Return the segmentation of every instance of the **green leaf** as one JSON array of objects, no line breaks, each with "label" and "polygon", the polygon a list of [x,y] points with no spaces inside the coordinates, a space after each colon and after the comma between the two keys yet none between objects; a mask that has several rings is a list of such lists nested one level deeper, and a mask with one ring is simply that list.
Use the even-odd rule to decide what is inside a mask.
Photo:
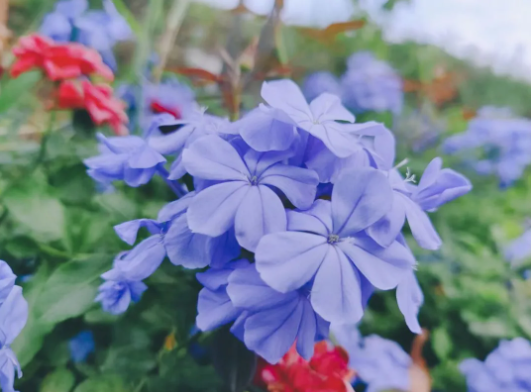
[{"label": "green leaf", "polygon": [[100,281],[100,275],[111,266],[111,257],[104,255],[95,255],[84,259],[71,261],[63,264],[50,274],[46,265],[41,266],[36,274],[24,290],[24,294],[29,304],[29,318],[25,327],[13,344],[13,348],[18,357],[20,364],[24,366],[31,361],[43,345],[43,340],[53,329],[56,323],[81,315],[94,306],[94,301]]},{"label": "green leaf", "polygon": [[443,328],[437,328],[432,332],[432,336],[431,338],[433,347],[436,353],[440,360],[446,359],[449,355],[452,349],[452,344],[451,339],[447,331]]},{"label": "green leaf", "polygon": [[36,309],[40,312],[39,318],[42,322],[49,323],[57,323],[67,319],[81,315],[93,306],[98,287],[100,283],[100,275],[110,267],[111,263],[111,257],[104,255],[96,255],[82,260],[76,260],[63,264],[55,270],[46,283],[46,286],[36,303]]},{"label": "green leaf", "polygon": [[119,377],[115,375],[106,375],[104,376],[99,376],[90,378],[81,383],[73,392],[128,392],[124,384],[123,380]]},{"label": "green leaf", "polygon": [[15,79],[9,79],[6,83],[0,90],[0,114],[5,112],[15,105],[24,94],[32,90],[39,80],[41,79],[42,75],[40,71],[31,71],[21,75]]},{"label": "green leaf", "polygon": [[40,193],[38,189],[28,192],[28,187],[13,188],[4,195],[4,202],[10,213],[10,216],[38,241],[45,242],[49,242],[61,239],[64,233],[64,207],[59,200],[48,195]]},{"label": "green leaf", "polygon": [[29,306],[29,314],[27,323],[19,336],[17,337],[11,347],[15,352],[21,366],[25,367],[40,349],[43,343],[44,336],[48,334],[53,329],[53,325],[40,323],[37,318],[37,313],[35,310],[35,303],[43,291],[45,283],[48,277],[50,272],[47,264],[41,264],[37,272],[28,284],[24,286],[23,294],[27,301]]},{"label": "green leaf", "polygon": [[43,381],[40,387],[39,392],[69,392],[73,387],[75,382],[75,378],[72,372],[64,368],[58,368],[53,372],[48,374]]}]

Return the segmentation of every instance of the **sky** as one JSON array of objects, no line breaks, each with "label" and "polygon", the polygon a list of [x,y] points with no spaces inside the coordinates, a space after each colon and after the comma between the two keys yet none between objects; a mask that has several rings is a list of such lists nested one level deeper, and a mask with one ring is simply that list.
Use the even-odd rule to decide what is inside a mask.
[{"label": "sky", "polygon": [[457,57],[468,59],[480,65],[490,65],[496,72],[512,75],[520,79],[531,81],[531,0],[411,0],[410,4],[399,3],[391,14],[376,11],[381,0],[361,0],[363,5],[374,19],[384,29],[387,40],[394,42],[409,40],[438,45]]}]

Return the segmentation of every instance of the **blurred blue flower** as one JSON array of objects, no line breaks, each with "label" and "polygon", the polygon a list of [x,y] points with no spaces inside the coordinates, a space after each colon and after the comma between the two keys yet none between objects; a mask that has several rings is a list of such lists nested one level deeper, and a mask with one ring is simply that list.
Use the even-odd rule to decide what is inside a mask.
[{"label": "blurred blue flower", "polygon": [[511,242],[505,249],[505,258],[512,264],[518,264],[519,262],[531,257],[531,228],[529,228],[519,237]]},{"label": "blurred blue flower", "polygon": [[162,166],[167,160],[156,151],[150,147],[143,139],[137,136],[112,137],[108,138],[101,134],[97,135],[100,144],[101,155],[85,159],[84,164],[88,167],[87,174],[97,181],[105,184],[109,184],[114,181],[123,181],[128,185],[132,187],[137,187],[150,181],[153,176]]},{"label": "blurred blue flower", "polygon": [[100,53],[105,63],[116,72],[117,67],[116,60],[112,51],[113,46],[118,42],[131,39],[133,34],[125,19],[119,14],[111,0],[103,0],[103,10],[88,10],[88,0],[61,0],[56,5],[54,11],[45,16],[39,30],[41,34],[49,37],[58,42],[77,42],[95,49]]},{"label": "blurred blue flower", "polygon": [[341,96],[341,87],[338,79],[331,73],[327,71],[321,71],[313,73],[306,77],[303,84],[302,90],[307,100],[311,101],[316,98],[323,93],[329,93],[337,96]]},{"label": "blurred blue flower", "polygon": [[412,364],[410,356],[404,351],[400,345],[393,341],[381,337],[377,335],[373,335],[363,338],[359,332],[356,325],[343,324],[341,325],[332,325],[331,330],[333,336],[339,345],[345,349],[349,356],[349,367],[355,370],[357,374],[357,378],[354,383],[362,383],[367,385],[366,392],[401,391],[410,391],[410,382],[409,369]]},{"label": "blurred blue flower", "polygon": [[85,361],[89,354],[93,353],[95,350],[95,344],[93,334],[90,330],[84,330],[77,335],[69,341],[69,348],[71,357],[74,362],[81,362]]},{"label": "blurred blue flower", "polygon": [[23,375],[21,369],[15,354],[10,347],[10,346],[26,324],[28,316],[28,305],[22,294],[22,288],[18,286],[14,285],[15,280],[15,276],[8,264],[4,261],[0,260],[0,387],[3,392],[15,392],[13,386],[16,374],[19,378]]},{"label": "blurred blue flower", "polygon": [[412,363],[410,356],[406,353],[398,343],[381,337],[376,335],[370,335],[362,340],[362,347],[358,350],[349,352],[350,360],[350,366],[357,371],[358,376],[361,381],[367,385],[366,392],[380,392],[392,390],[406,391],[410,391],[410,384],[409,369]]},{"label": "blurred blue flower", "polygon": [[139,85],[133,84],[121,84],[116,90],[116,95],[127,103],[127,112],[130,119],[130,129],[133,130],[138,126],[144,135],[153,132],[152,125],[157,115],[166,114],[168,121],[182,120],[192,118],[199,109],[195,99],[195,93],[185,84],[173,78],[167,78],[158,84],[147,81]]},{"label": "blurred blue flower", "polygon": [[462,362],[459,367],[466,379],[469,392],[489,392],[496,391],[519,392],[526,392],[531,390],[531,373],[529,370],[531,367],[531,343],[527,340],[523,338],[516,338],[510,341],[504,340],[500,342],[498,347],[488,355],[484,362],[474,359],[467,359]]},{"label": "blurred blue flower", "polygon": [[429,104],[424,104],[421,108],[406,115],[402,114],[398,119],[397,124],[393,129],[396,133],[398,139],[405,145],[406,145],[416,152],[421,152],[428,148],[433,147],[440,139],[446,127],[445,121],[441,117],[437,116],[436,110]]},{"label": "blurred blue flower", "polygon": [[452,136],[445,140],[442,146],[443,151],[448,154],[463,154],[465,163],[481,175],[497,175],[500,181],[500,187],[508,187],[522,176],[525,169],[531,162],[531,120],[515,117],[508,108],[485,107],[478,111],[477,117],[470,121],[468,128],[465,132]]},{"label": "blurred blue flower", "polygon": [[343,103],[355,112],[360,113],[367,111],[383,112],[387,111],[397,114],[401,112],[403,105],[403,85],[402,80],[398,74],[390,65],[383,61],[376,59],[372,53],[368,52],[359,52],[352,55],[347,62],[347,70],[341,79],[342,97]]}]

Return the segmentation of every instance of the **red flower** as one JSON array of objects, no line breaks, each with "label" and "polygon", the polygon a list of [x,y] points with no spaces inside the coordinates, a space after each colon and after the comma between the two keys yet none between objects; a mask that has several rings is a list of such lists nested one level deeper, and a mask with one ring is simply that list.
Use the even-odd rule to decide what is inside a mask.
[{"label": "red flower", "polygon": [[260,359],[254,383],[258,386],[265,388],[270,392],[345,392],[352,391],[350,383],[355,373],[348,368],[348,354],[340,347],[331,347],[325,342],[320,342],[315,345],[314,355],[309,362],[300,357],[294,345],[278,364],[272,365]]},{"label": "red flower", "polygon": [[66,79],[76,78],[83,75],[97,74],[110,81],[112,81],[114,77],[112,70],[104,64],[98,52],[79,44],[73,43],[59,44],[47,38],[34,34],[33,35],[22,37],[13,49],[16,60],[11,69],[11,76],[15,78],[21,74],[34,68],[38,68],[42,69],[48,78],[54,81]]},{"label": "red flower", "polygon": [[127,129],[124,125],[128,122],[128,118],[124,110],[125,104],[113,96],[113,89],[107,85],[95,85],[86,80],[83,81],[63,81],[59,87],[57,98],[57,107],[63,109],[86,109],[96,125],[109,124],[117,135],[122,135],[127,133]]}]

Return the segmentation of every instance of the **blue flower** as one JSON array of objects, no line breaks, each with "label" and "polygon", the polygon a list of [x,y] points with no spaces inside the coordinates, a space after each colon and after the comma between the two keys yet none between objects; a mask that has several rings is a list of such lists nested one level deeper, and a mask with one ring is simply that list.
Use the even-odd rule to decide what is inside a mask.
[{"label": "blue flower", "polygon": [[100,302],[104,311],[116,315],[125,312],[129,306],[131,302],[136,302],[140,300],[142,294],[148,287],[138,279],[138,274],[134,275],[127,271],[122,271],[122,265],[127,265],[129,261],[126,257],[128,256],[128,252],[123,252],[116,257],[114,262],[113,269],[103,274],[102,277],[105,281],[99,288],[99,292],[94,301]]},{"label": "blue flower", "polygon": [[133,35],[131,30],[125,19],[119,14],[111,0],[103,0],[103,10],[88,10],[88,0],[64,0],[57,3],[53,12],[46,15],[40,27],[40,33],[59,42],[78,42],[84,45],[91,47],[100,52],[104,62],[115,71],[117,67],[116,61],[112,49],[117,42],[131,39]]},{"label": "blue flower", "polygon": [[369,167],[373,167],[388,171],[392,168],[395,157],[395,139],[392,133],[382,124],[374,122],[369,122],[361,124],[356,124],[354,128],[349,133],[357,138],[357,144],[353,149],[353,153],[346,157],[338,157],[326,147],[324,143],[311,135],[307,141],[305,153],[305,165],[318,173],[320,182],[325,183],[329,182],[335,183],[342,173],[353,168]]},{"label": "blue flower", "polygon": [[98,139],[101,143],[100,148],[102,154],[98,156],[86,159],[84,162],[88,169],[87,173],[97,181],[108,184],[113,181],[123,180],[128,186],[137,187],[147,183],[166,161],[164,157],[148,145],[142,138],[135,136],[113,137],[107,138],[101,134],[98,134]]},{"label": "blue flower", "polygon": [[505,258],[514,265],[521,261],[531,256],[531,229],[528,229],[518,238],[514,240],[506,247],[505,252]]},{"label": "blue flower", "polygon": [[499,345],[494,351],[489,354],[484,362],[474,359],[465,359],[459,366],[460,370],[466,378],[469,392],[489,392],[494,391],[525,392],[531,390],[531,374],[529,371],[531,364],[531,343],[527,340],[523,338],[516,338],[510,341],[501,341]]},{"label": "blue flower", "polygon": [[227,292],[228,278],[237,268],[243,267],[249,265],[248,260],[239,260],[225,264],[218,268],[210,268],[205,272],[196,274],[198,281],[205,287],[199,292],[198,300],[196,324],[201,331],[208,331],[234,321],[241,314],[241,310],[235,308]]},{"label": "blue flower", "polygon": [[[358,150],[358,135],[352,133],[365,125],[353,124],[354,116],[345,108],[341,105],[340,98],[328,93],[323,93],[308,104],[298,86],[292,80],[279,80],[270,82],[264,82],[261,92],[262,97],[272,108],[280,110],[287,114],[297,126],[323,142],[330,151],[338,157],[343,158],[351,155]],[[289,128],[283,132],[292,132]],[[280,133],[275,135],[280,138]]]},{"label": "blue flower", "polygon": [[312,358],[315,340],[320,340],[327,336],[329,324],[315,313],[308,298],[309,291],[305,288],[287,293],[279,293],[267,285],[260,277],[254,265],[242,260],[231,264],[220,270],[212,269],[202,274],[198,274],[198,279],[206,286],[199,295],[197,324],[200,329],[209,330],[230,322],[234,321],[231,331],[245,343],[247,347],[271,363],[277,363],[295,342],[298,352],[306,359]]},{"label": "blue flower", "polygon": [[15,376],[22,377],[22,372],[15,354],[10,347],[14,340],[20,333],[26,324],[28,316],[28,305],[22,294],[22,288],[18,286],[14,285],[14,276],[10,268],[6,262],[0,260],[0,365],[0,386],[3,392],[15,392],[13,387]]},{"label": "blue flower", "polygon": [[56,3],[54,11],[45,16],[42,22],[39,30],[40,34],[49,37],[55,41],[60,42],[69,42],[73,37],[73,24],[75,19],[83,14],[88,8],[88,0],[64,0]]},{"label": "blue flower", "polygon": [[452,136],[445,141],[442,147],[443,151],[450,154],[466,153],[464,162],[478,173],[482,175],[498,175],[501,187],[508,187],[522,176],[525,169],[531,162],[531,120],[515,117],[508,109],[500,108],[484,107],[478,113],[477,117],[470,121],[468,129],[463,133]]},{"label": "blue flower", "polygon": [[387,247],[382,247],[365,234],[365,230],[382,218],[392,207],[392,190],[385,175],[376,169],[362,168],[345,172],[334,186],[331,202],[317,200],[308,211],[288,211],[288,230],[263,236],[257,248],[255,256],[257,268],[263,280],[273,288],[281,292],[288,292],[298,289],[311,282],[311,303],[316,312],[327,321],[340,324],[358,322],[363,315],[362,276],[378,289],[388,290],[396,287],[413,268],[415,261],[410,251],[396,240]]},{"label": "blue flower", "polygon": [[189,226],[192,231],[211,236],[220,236],[234,226],[238,243],[252,252],[263,234],[286,230],[286,216],[281,200],[272,188],[281,190],[286,197],[296,206],[303,208],[309,207],[314,199],[318,182],[316,173],[307,169],[286,165],[281,162],[288,157],[285,153],[260,153],[249,149],[242,158],[238,152],[231,144],[216,136],[205,136],[195,142],[183,152],[183,163],[189,174],[200,179],[217,182],[200,191],[193,199],[187,213]]},{"label": "blue flower", "polygon": [[252,148],[257,151],[263,152],[268,151],[284,151],[290,148],[294,143],[298,135],[295,122],[282,110],[261,105],[247,114],[241,119],[231,124],[227,132],[239,134],[246,143]]},{"label": "blue flower", "polygon": [[341,80],[341,85],[343,90],[342,99],[344,104],[356,112],[362,112],[369,111],[382,112],[389,111],[396,114],[401,112],[403,105],[403,91],[402,80],[395,70],[388,64],[375,58],[373,54],[369,52],[360,52],[352,55],[347,62],[347,70]]},{"label": "blue flower", "polygon": [[[204,136],[211,135],[216,135],[225,136],[225,130],[229,124],[228,120],[208,114],[201,110],[195,109],[187,114],[186,118],[178,119],[167,113],[152,117],[152,122],[146,134],[149,144],[155,149],[163,154],[177,154],[196,140]],[[180,178],[184,173],[184,169],[179,158],[172,166],[170,178],[175,179]],[[177,177],[176,170],[181,174]],[[178,165],[181,169],[175,169]]]},{"label": "blue flower", "polygon": [[305,98],[311,101],[316,98],[323,93],[329,93],[337,96],[341,96],[341,88],[340,84],[338,80],[332,73],[325,71],[321,71],[313,73],[306,77],[302,88]]},{"label": "blue flower", "polygon": [[186,268],[202,268],[208,265],[220,268],[240,254],[240,248],[234,236],[234,232],[230,230],[218,237],[211,237],[191,232],[188,226],[187,210],[196,193],[192,192],[180,199],[165,206],[159,213],[157,220],[141,219],[126,222],[116,226],[115,230],[118,236],[129,245],[133,245],[136,241],[138,231],[142,228],[146,228],[151,235],[139,243],[130,251],[121,253],[116,258],[112,269],[101,276],[106,282],[100,286],[100,292],[96,300],[101,302],[104,310],[116,314],[124,312],[128,307],[131,301],[135,302],[139,300],[142,293],[147,287],[142,281],[150,276],[156,271],[167,256],[172,264],[182,266]]},{"label": "blue flower", "polygon": [[409,370],[412,364],[410,356],[396,342],[385,339],[377,335],[371,335],[362,339],[360,347],[354,347],[348,350],[350,360],[349,365],[356,371],[360,381],[368,386],[366,392],[382,392],[391,390],[404,391],[411,391],[411,382],[409,374]]},{"label": "blue flower", "polygon": [[414,176],[403,179],[397,171],[393,169],[387,174],[393,190],[392,207],[383,218],[368,230],[369,235],[382,246],[386,246],[397,238],[407,218],[412,234],[420,246],[426,249],[434,250],[439,248],[442,242],[425,211],[433,211],[442,205],[469,192],[472,188],[471,183],[462,175],[450,169],[442,169],[442,162],[441,158],[435,158],[428,165],[417,187],[410,183],[414,181]]},{"label": "blue flower", "polygon": [[94,341],[93,334],[90,330],[84,330],[77,335],[69,341],[69,346],[71,357],[74,362],[81,362],[85,361],[89,354],[93,353],[95,350],[95,345]]},{"label": "blue flower", "polygon": [[417,318],[419,310],[424,301],[424,296],[415,275],[412,271],[405,276],[405,277],[398,285],[396,291],[396,297],[399,308],[405,319],[407,325],[412,332],[419,334],[423,331],[422,330]]},{"label": "blue flower", "polygon": [[[128,111],[128,116],[134,120],[130,122],[130,129],[135,129],[138,125],[145,136],[159,130],[157,124],[151,125],[157,121],[156,117],[165,114],[164,121],[171,123],[177,120],[181,120],[190,118],[194,116],[198,110],[194,92],[186,85],[173,78],[170,79],[165,79],[159,83],[154,83],[147,81],[141,84],[122,84],[116,90],[116,95],[127,103]],[[140,102],[137,100],[141,98]],[[156,133],[162,135],[162,133]]]},{"label": "blue flower", "polygon": [[[114,228],[120,238],[130,245],[135,243],[138,230],[142,227],[146,227],[152,236],[139,243],[132,251],[139,255],[138,263],[129,262],[128,266],[123,266],[122,271],[126,268],[131,271],[129,276],[135,275],[137,280],[143,280],[154,272],[162,262],[166,255],[173,264],[192,269],[197,268],[202,268],[208,265],[221,266],[238,256],[240,252],[240,248],[234,236],[234,232],[230,230],[217,237],[212,237],[192,232],[188,226],[188,210],[196,194],[192,192],[180,199],[165,206],[159,213],[157,221],[146,219],[141,219],[123,223]],[[131,260],[132,256],[128,255],[127,259]]]}]

